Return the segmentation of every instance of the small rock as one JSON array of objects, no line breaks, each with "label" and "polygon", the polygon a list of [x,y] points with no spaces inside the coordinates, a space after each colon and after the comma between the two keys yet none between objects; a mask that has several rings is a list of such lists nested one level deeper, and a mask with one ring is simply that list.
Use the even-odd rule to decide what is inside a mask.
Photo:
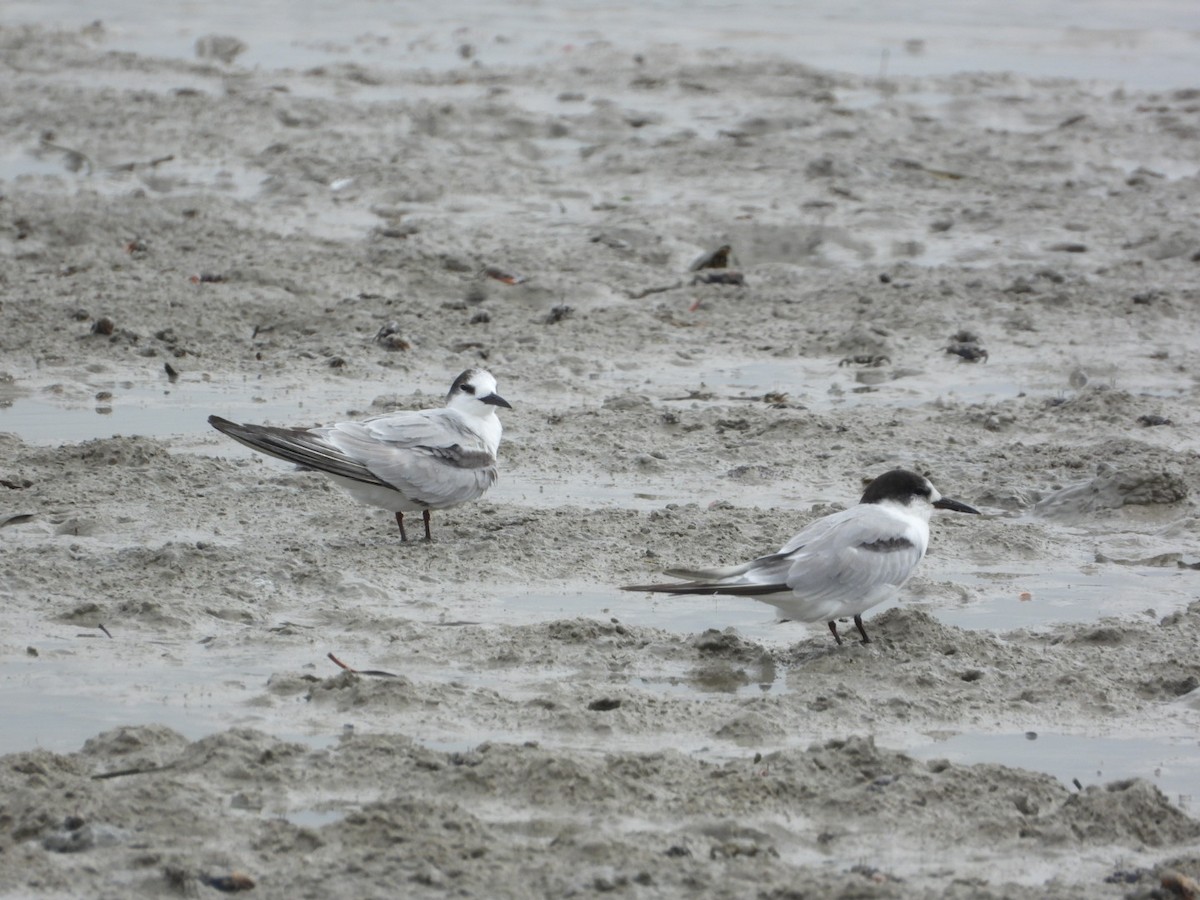
[{"label": "small rock", "polygon": [[209,34],[197,39],[194,46],[194,51],[197,58],[206,60],[214,59],[229,65],[239,55],[248,49],[246,44],[236,37],[227,35]]},{"label": "small rock", "polygon": [[1183,900],[1198,900],[1200,896],[1200,882],[1180,872],[1170,870],[1160,875],[1160,883],[1163,888]]},{"label": "small rock", "polygon": [[202,875],[198,877],[201,883],[223,892],[237,892],[254,889],[255,881],[249,876],[243,873],[234,872],[227,875],[216,876]]},{"label": "small rock", "polygon": [[549,312],[545,320],[547,324],[555,324],[573,316],[574,312],[573,308],[565,304],[560,304],[552,308]]},{"label": "small rock", "polygon": [[405,351],[411,349],[411,344],[399,334],[400,327],[398,323],[393,321],[382,326],[375,335],[374,340],[389,351]]},{"label": "small rock", "polygon": [[962,361],[966,362],[975,363],[981,361],[987,362],[989,354],[987,350],[972,343],[955,343],[945,348],[945,352],[951,354],[959,356]]},{"label": "small rock", "polygon": [[745,278],[742,272],[730,270],[725,271],[718,271],[704,272],[696,275],[693,279],[693,283],[745,286]]},{"label": "small rock", "polygon": [[723,269],[728,268],[732,251],[731,245],[722,245],[714,250],[700,255],[689,265],[689,271],[696,271],[707,268]]}]

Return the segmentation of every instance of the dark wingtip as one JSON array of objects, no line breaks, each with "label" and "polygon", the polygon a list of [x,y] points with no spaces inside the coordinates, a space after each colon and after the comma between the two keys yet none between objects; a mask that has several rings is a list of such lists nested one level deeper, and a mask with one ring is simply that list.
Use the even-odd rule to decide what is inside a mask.
[{"label": "dark wingtip", "polygon": [[220,415],[209,415],[209,424],[218,431],[231,437],[237,437],[234,433],[242,427],[238,422],[222,419]]}]

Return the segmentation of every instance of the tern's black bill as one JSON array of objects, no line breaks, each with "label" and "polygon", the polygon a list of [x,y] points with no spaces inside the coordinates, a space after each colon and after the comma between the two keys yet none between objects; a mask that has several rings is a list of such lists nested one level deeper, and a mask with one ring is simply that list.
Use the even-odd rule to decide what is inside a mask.
[{"label": "tern's black bill", "polygon": [[511,409],[511,404],[495,393],[493,393],[479,399],[486,404],[498,406]]},{"label": "tern's black bill", "polygon": [[978,510],[965,504],[950,498],[943,497],[932,504],[935,508],[973,514],[980,514]]}]

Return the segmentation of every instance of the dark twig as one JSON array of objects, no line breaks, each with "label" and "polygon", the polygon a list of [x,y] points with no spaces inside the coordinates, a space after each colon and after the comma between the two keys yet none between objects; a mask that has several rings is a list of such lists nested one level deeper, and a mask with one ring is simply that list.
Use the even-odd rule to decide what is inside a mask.
[{"label": "dark twig", "polygon": [[630,299],[641,299],[652,294],[666,292],[681,287],[683,283],[681,280],[671,284],[650,287],[636,291],[628,291],[627,293]]},{"label": "dark twig", "polygon": [[145,774],[168,770],[176,767],[179,763],[173,762],[160,765],[151,765],[131,768],[95,774],[90,777],[94,780],[102,780],[133,775]]},{"label": "dark twig", "polygon": [[349,666],[338,658],[330,651],[327,655],[330,660],[339,667],[348,672],[359,675],[394,678],[399,676],[394,673],[378,670],[359,670]]}]

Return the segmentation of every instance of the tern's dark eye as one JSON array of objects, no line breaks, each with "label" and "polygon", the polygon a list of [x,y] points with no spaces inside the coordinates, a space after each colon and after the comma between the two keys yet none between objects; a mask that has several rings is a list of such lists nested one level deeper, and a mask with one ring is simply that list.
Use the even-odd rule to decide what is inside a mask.
[{"label": "tern's dark eye", "polygon": [[474,386],[470,384],[464,384],[460,387],[465,393],[473,395],[477,392]]}]

